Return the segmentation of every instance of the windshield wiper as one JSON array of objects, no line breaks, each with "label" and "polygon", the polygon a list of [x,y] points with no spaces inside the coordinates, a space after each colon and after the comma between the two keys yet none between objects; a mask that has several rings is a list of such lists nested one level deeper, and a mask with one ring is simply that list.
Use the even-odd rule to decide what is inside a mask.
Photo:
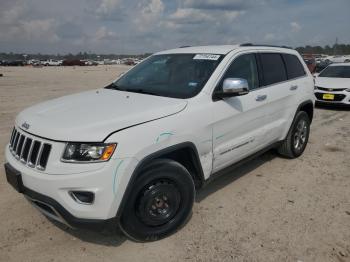
[{"label": "windshield wiper", "polygon": [[122,91],[124,90],[119,87],[119,86],[112,82],[112,83],[105,87],[107,89],[112,89]]},{"label": "windshield wiper", "polygon": [[148,91],[147,91],[143,89],[122,89],[122,91],[132,92],[137,93],[146,94],[159,96],[158,94]]},{"label": "windshield wiper", "polygon": [[145,94],[160,96],[158,94],[148,91],[147,91],[143,89],[134,89],[128,88],[130,89],[126,88],[128,89],[121,88],[116,84],[114,83],[112,83],[104,88],[108,89],[112,89],[120,91],[131,92]]}]

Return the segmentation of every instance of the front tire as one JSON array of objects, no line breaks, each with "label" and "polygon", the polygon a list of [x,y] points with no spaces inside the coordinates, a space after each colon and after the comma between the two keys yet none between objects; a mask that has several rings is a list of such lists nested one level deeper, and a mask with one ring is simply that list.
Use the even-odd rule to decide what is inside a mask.
[{"label": "front tire", "polygon": [[306,112],[302,111],[299,111],[296,116],[295,120],[292,125],[288,133],[286,138],[278,149],[279,154],[288,158],[296,158],[300,156],[304,151],[308,142],[310,130],[310,120]]},{"label": "front tire", "polygon": [[120,221],[121,230],[129,237],[134,240],[141,241],[154,241],[165,237],[174,232],[186,222],[191,213],[195,195],[195,188],[193,180],[188,170],[176,161],[165,159],[160,159],[143,169],[135,183],[122,214]]}]

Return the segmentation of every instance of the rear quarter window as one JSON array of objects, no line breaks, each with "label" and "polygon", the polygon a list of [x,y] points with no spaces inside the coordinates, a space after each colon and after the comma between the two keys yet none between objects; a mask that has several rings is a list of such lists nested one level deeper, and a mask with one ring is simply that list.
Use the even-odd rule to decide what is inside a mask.
[{"label": "rear quarter window", "polygon": [[288,79],[291,79],[301,77],[306,75],[304,68],[297,56],[290,54],[283,54],[283,58],[285,62],[286,66],[287,74]]},{"label": "rear quarter window", "polygon": [[282,58],[281,54],[277,53],[261,53],[260,56],[262,68],[264,83],[265,86],[270,85],[277,83],[282,82],[287,80],[287,75],[283,59]]}]

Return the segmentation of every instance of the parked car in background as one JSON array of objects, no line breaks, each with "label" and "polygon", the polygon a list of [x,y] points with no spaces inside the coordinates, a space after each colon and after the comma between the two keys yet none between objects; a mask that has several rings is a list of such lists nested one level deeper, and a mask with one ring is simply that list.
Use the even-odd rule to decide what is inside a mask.
[{"label": "parked car in background", "polygon": [[85,66],[85,62],[77,59],[72,59],[74,60],[64,60],[62,63],[63,66]]},{"label": "parked car in background", "polygon": [[2,65],[5,66],[24,66],[26,64],[25,61],[21,60],[16,60],[8,61],[4,60],[6,61],[2,61]]},{"label": "parked car in background", "polygon": [[330,65],[319,74],[315,79],[315,90],[316,102],[317,104],[340,105],[350,105],[350,63],[335,63]]},{"label": "parked car in background", "polygon": [[123,62],[125,63],[123,64],[132,66],[136,65],[136,63],[133,59],[128,59]]},{"label": "parked car in background", "polygon": [[303,57],[304,61],[306,64],[308,68],[311,73],[315,73],[316,67],[316,61],[314,56],[309,54],[304,54]]},{"label": "parked car in background", "polygon": [[84,62],[86,66],[97,66],[98,64],[98,63],[92,60],[82,60],[82,62]]},{"label": "parked car in background", "polygon": [[27,61],[28,66],[29,65],[36,66],[41,66],[41,61],[36,59],[31,59]]},{"label": "parked car in background", "polygon": [[346,63],[350,62],[350,56],[348,55],[337,55],[335,56],[331,56],[327,57],[326,61],[327,60],[328,60],[333,63]]},{"label": "parked car in background", "polygon": [[41,64],[45,66],[58,66],[62,65],[62,60],[48,59],[50,60],[47,60],[41,61]]},{"label": "parked car in background", "polygon": [[316,60],[316,66],[314,74],[315,73],[319,73],[333,62],[329,61],[331,60],[325,60],[320,59]]}]

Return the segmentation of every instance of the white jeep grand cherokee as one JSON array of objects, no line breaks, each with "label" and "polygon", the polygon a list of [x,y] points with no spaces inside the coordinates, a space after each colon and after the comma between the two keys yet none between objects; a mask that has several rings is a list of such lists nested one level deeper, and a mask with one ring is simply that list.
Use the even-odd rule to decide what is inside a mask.
[{"label": "white jeep grand cherokee", "polygon": [[72,95],[48,101],[26,109],[17,116],[10,141],[6,148],[6,175],[9,183],[45,215],[73,227],[98,227],[108,225],[119,226],[126,235],[136,240],[147,241],[154,240],[167,236],[184,224],[191,212],[195,196],[195,190],[202,187],[216,174],[232,171],[232,167],[271,148],[277,148],[280,154],[290,158],[298,157],[303,153],[308,140],[314,105],[314,89],[313,78],[299,54],[291,49],[268,46],[255,46],[251,44],[224,46],[187,47],[155,53],[105,88]]}]

